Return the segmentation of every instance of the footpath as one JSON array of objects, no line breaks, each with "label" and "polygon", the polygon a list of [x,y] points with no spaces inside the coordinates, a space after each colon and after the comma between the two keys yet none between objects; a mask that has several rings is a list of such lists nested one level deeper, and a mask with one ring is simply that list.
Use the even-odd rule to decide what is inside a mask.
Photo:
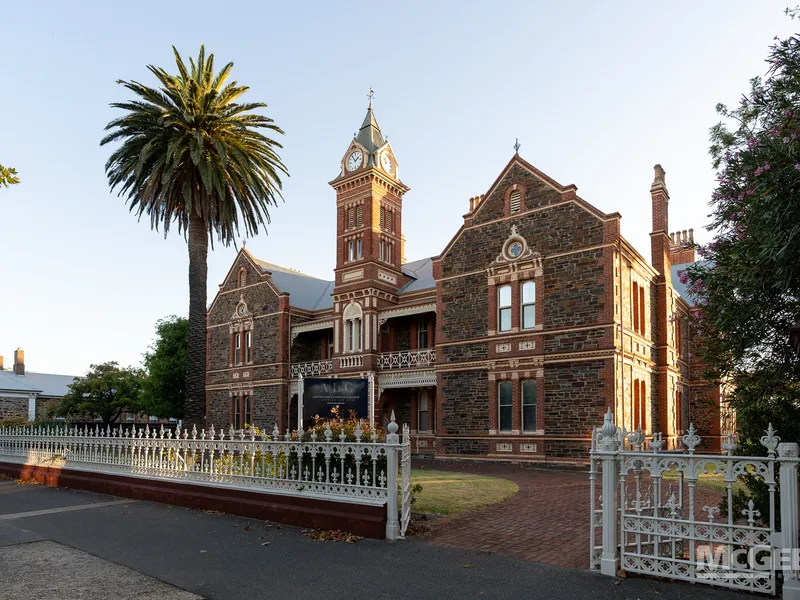
[{"label": "footpath", "polygon": [[[297,528],[243,518],[83,492],[0,480],[0,597],[5,600],[72,599],[91,600],[138,599],[192,600],[200,597],[215,600],[262,599],[305,600],[311,597],[322,599],[486,599],[645,600],[662,599],[730,600],[755,597],[709,587],[634,578],[618,581],[584,570],[557,566],[411,539],[392,543],[365,539],[355,543],[316,541]],[[531,541],[536,539],[537,531],[528,531]]]}]

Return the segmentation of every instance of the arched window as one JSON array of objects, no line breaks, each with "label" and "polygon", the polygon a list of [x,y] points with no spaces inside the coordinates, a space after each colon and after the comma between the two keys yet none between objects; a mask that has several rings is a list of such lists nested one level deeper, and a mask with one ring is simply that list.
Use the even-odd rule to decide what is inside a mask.
[{"label": "arched window", "polygon": [[344,348],[345,352],[360,352],[362,349],[362,340],[363,336],[362,327],[362,310],[360,304],[354,302],[346,306],[343,313],[344,333]]},{"label": "arched window", "polygon": [[244,287],[246,284],[246,271],[244,267],[241,267],[238,273],[238,278],[237,283],[238,287]]},{"label": "arched window", "polygon": [[515,214],[520,212],[521,206],[521,192],[518,190],[516,190],[511,193],[510,198],[510,214]]}]

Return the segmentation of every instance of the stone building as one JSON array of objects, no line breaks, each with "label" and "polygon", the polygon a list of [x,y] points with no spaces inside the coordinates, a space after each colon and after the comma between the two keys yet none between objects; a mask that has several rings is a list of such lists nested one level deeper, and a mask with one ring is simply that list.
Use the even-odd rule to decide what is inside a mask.
[{"label": "stone building", "polygon": [[383,136],[370,106],[363,124],[341,158],[340,173],[332,182],[338,215],[334,280],[323,280],[258,259],[243,249],[237,256],[208,311],[207,423],[294,427],[299,376],[375,377],[375,416],[381,425],[392,411],[411,426],[414,452],[446,456],[563,462],[584,460],[592,431],[610,406],[626,426],[661,432],[672,441],[693,421],[713,446],[722,432],[719,392],[703,385],[689,363],[687,316],[692,307],[685,288],[676,281],[679,265],[695,261],[690,232],[668,233],[669,198],[663,169],[657,164],[650,192],[653,218],[650,262],[620,235],[620,213],[605,214],[578,196],[576,186],[560,184],[515,154],[484,194],[470,199],[463,223],[438,256],[405,262],[402,202],[409,189],[400,177],[397,158]]},{"label": "stone building", "polygon": [[49,407],[68,392],[68,386],[76,378],[72,376],[42,373],[26,371],[23,350],[15,350],[14,355],[14,362],[11,370],[5,370],[3,364],[3,357],[0,355],[0,421],[9,420],[17,420],[33,421],[45,418]]}]

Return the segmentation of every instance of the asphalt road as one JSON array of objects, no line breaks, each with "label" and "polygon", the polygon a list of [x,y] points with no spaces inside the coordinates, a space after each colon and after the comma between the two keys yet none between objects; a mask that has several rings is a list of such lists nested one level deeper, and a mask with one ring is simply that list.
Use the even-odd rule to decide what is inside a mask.
[{"label": "asphalt road", "polygon": [[[299,529],[255,520],[145,502],[130,501],[92,493],[22,484],[0,480],[0,597],[5,599],[28,598],[95,598],[90,593],[101,581],[99,598],[192,598],[182,590],[210,599],[380,599],[545,599],[594,600],[601,598],[634,600],[659,599],[738,599],[755,597],[703,586],[630,577],[620,582],[588,571],[558,567],[477,552],[441,547],[410,540],[391,543],[369,540],[354,543],[314,541]],[[9,595],[9,590],[37,589],[47,585],[41,594]],[[536,544],[536,532],[531,530],[529,543]],[[75,587],[74,580],[90,582],[83,587]]]}]

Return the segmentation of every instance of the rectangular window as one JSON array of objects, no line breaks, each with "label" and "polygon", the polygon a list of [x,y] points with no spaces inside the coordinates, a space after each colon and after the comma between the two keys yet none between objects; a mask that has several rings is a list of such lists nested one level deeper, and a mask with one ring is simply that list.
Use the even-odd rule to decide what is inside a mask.
[{"label": "rectangular window", "polygon": [[361,323],[361,319],[354,319],[355,327],[355,340],[357,352],[362,350],[362,344],[361,337],[362,339]]},{"label": "rectangular window", "polygon": [[680,317],[676,317],[674,321],[675,333],[675,345],[678,358],[682,355],[682,340],[681,321]]},{"label": "rectangular window", "polygon": [[512,431],[512,383],[509,381],[504,381],[499,384],[499,430],[503,432]]},{"label": "rectangular window", "polygon": [[158,417],[156,416],[149,416],[149,420],[148,418],[150,424],[157,424],[158,422]]},{"label": "rectangular window", "polygon": [[646,386],[644,381],[640,381],[640,407],[639,411],[640,415],[640,423],[642,431],[646,431],[647,427],[647,413],[646,390]]},{"label": "rectangular window", "polygon": [[385,250],[385,242],[382,240],[380,240],[379,245],[379,260],[383,261],[384,260]]},{"label": "rectangular window", "polygon": [[428,324],[427,315],[421,315],[418,317],[418,321],[417,336],[418,334],[417,347],[420,348],[429,348],[428,328]]},{"label": "rectangular window", "polygon": [[522,329],[531,329],[535,327],[535,283],[532,281],[527,281],[522,284],[521,297],[521,309]]},{"label": "rectangular window", "polygon": [[639,326],[638,291],[638,283],[634,282],[632,288],[632,317],[633,321],[632,325],[635,332],[639,332]]},{"label": "rectangular window", "polygon": [[511,285],[504,285],[498,288],[498,331],[504,332],[511,329],[512,314],[511,303]]},{"label": "rectangular window", "polygon": [[353,208],[349,208],[351,209],[348,209],[348,227],[349,229],[353,229],[355,225],[354,219],[355,215],[355,212]]},{"label": "rectangular window", "polygon": [[678,432],[682,431],[683,427],[682,428],[683,403],[682,392],[676,390],[675,395],[675,431]]},{"label": "rectangular window", "polygon": [[382,230],[385,226],[385,208],[381,205],[380,210],[379,221],[380,227]]},{"label": "rectangular window", "polygon": [[347,351],[353,352],[354,348],[354,323],[351,319],[346,322],[347,334]]},{"label": "rectangular window", "polygon": [[357,227],[361,227],[363,224],[362,206],[358,206],[356,209],[356,223]]},{"label": "rectangular window", "polygon": [[363,258],[363,244],[362,239],[358,239],[357,244],[357,255],[359,259]]},{"label": "rectangular window", "polygon": [[645,290],[643,286],[639,286],[639,309],[640,313],[639,318],[639,333],[644,336],[646,332],[645,309]]},{"label": "rectangular window", "polygon": [[632,393],[632,410],[633,416],[632,429],[636,430],[635,429],[639,426],[641,417],[640,410],[639,384],[639,380],[635,379],[633,382]]},{"label": "rectangular window", "polygon": [[392,211],[388,209],[386,216],[387,231],[392,232],[392,226],[393,228],[392,221]]},{"label": "rectangular window", "polygon": [[134,423],[135,421],[135,414],[133,413],[126,413],[126,423]]},{"label": "rectangular window", "polygon": [[387,242],[386,247],[386,254],[385,258],[386,262],[391,262],[392,258],[392,246],[393,246],[391,242]]},{"label": "rectangular window", "polygon": [[521,203],[521,193],[518,191],[513,191],[510,197],[510,214],[520,213]]},{"label": "rectangular window", "polygon": [[536,380],[526,380],[522,382],[522,411],[523,431],[530,432],[536,431],[537,427],[536,418]]},{"label": "rectangular window", "polygon": [[244,424],[252,424],[252,404],[250,395],[244,395]]},{"label": "rectangular window", "polygon": [[355,257],[355,250],[354,243],[355,242],[352,241],[348,242],[348,261],[350,262],[354,261]]},{"label": "rectangular window", "polygon": [[428,393],[426,390],[422,390],[419,395],[418,416],[418,424],[417,429],[421,432],[426,432],[430,430],[429,421]]},{"label": "rectangular window", "polygon": [[242,426],[241,421],[241,407],[240,403],[241,397],[235,396],[231,398],[232,405],[233,419],[233,425],[235,430],[241,429]]},{"label": "rectangular window", "polygon": [[242,356],[241,349],[242,351],[241,344],[242,340],[241,339],[241,333],[234,333],[234,341],[235,345],[234,350],[234,365],[240,365]]},{"label": "rectangular window", "polygon": [[245,334],[245,350],[246,362],[248,363],[252,362],[252,332],[248,330]]}]

